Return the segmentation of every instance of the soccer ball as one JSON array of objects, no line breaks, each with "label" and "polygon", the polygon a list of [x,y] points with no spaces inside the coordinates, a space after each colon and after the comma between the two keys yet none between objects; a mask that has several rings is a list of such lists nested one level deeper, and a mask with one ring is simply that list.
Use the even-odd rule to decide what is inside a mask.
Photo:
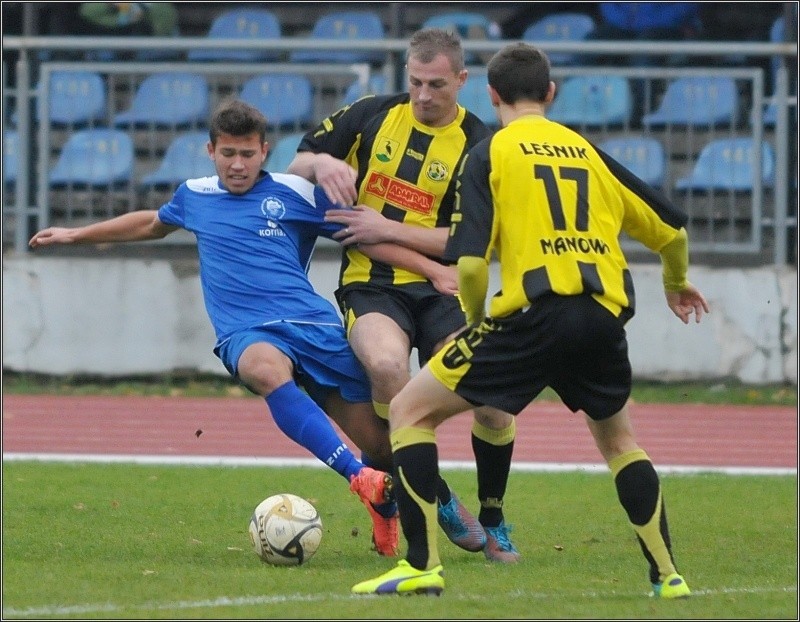
[{"label": "soccer ball", "polygon": [[254,551],[264,562],[279,566],[296,566],[308,561],[318,550],[322,536],[322,523],[318,512],[312,504],[302,498],[290,493],[284,493],[271,496],[262,501],[255,509],[249,522],[249,534]]}]

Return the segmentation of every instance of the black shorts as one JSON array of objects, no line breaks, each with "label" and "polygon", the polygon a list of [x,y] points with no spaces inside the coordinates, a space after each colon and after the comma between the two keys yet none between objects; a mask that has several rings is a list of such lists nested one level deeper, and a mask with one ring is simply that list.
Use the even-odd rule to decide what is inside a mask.
[{"label": "black shorts", "polygon": [[589,296],[564,296],[550,295],[538,299],[526,310],[505,318],[485,320],[479,327],[467,328],[429,362],[429,369],[443,384],[474,405],[489,405],[514,414],[520,413],[545,387],[550,386],[573,412],[581,410],[594,420],[606,419],[622,409],[630,394],[632,376],[625,330],[622,321]]},{"label": "black shorts", "polygon": [[456,296],[440,294],[430,283],[421,282],[388,287],[361,283],[348,285],[335,291],[335,295],[343,315],[348,332],[356,318],[372,312],[380,313],[392,319],[407,335],[412,347],[417,347],[420,367],[432,356],[437,344],[466,325],[465,315]]}]

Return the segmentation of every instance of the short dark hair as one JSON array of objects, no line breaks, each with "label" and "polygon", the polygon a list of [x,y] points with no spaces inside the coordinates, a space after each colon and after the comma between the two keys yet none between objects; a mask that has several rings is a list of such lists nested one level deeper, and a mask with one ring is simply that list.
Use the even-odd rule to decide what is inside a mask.
[{"label": "short dark hair", "polygon": [[548,93],[550,81],[550,61],[544,52],[533,46],[524,42],[516,42],[506,46],[496,53],[490,60],[487,66],[487,77],[489,85],[493,87],[504,103],[512,105],[521,100],[540,102],[544,102]]},{"label": "short dark hair", "polygon": [[251,105],[237,99],[229,99],[222,102],[215,111],[210,122],[209,135],[211,143],[215,144],[218,136],[223,133],[233,136],[244,136],[254,133],[258,134],[262,143],[266,141],[267,120],[259,110]]},{"label": "short dark hair", "polygon": [[432,62],[437,55],[442,54],[448,58],[453,72],[458,73],[463,70],[465,65],[463,49],[458,35],[450,31],[437,28],[425,28],[415,32],[411,37],[406,54],[406,62],[412,56],[425,64]]}]

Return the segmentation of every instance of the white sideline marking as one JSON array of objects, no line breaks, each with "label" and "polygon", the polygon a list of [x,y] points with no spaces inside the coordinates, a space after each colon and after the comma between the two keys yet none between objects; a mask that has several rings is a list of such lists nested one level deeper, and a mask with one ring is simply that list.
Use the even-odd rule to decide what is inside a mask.
[{"label": "white sideline marking", "polygon": [[[3,608],[3,618],[12,617],[19,618],[49,616],[58,616],[152,610],[167,611],[228,606],[248,606],[323,601],[363,600],[364,596],[349,595],[326,593],[328,594],[309,594],[269,595],[242,597],[220,597],[208,600],[134,604],[127,605],[105,604],[91,604],[67,606],[51,606],[31,607],[23,609]],[[724,588],[713,590],[692,590],[692,597],[701,596],[713,596],[729,594],[790,593],[798,591],[796,585],[785,587],[745,588]],[[540,599],[561,598],[571,595],[560,592],[540,593],[516,590],[502,595],[509,599]],[[573,596],[588,598],[606,598],[612,596],[637,597],[643,592],[599,592],[579,592]],[[480,595],[446,593],[448,598],[463,601],[484,600],[486,596]],[[365,598],[382,598],[378,596],[369,596]]]},{"label": "white sideline marking", "polygon": [[[327,467],[315,458],[272,458],[260,457],[136,455],[3,452],[3,462],[22,461],[95,463],[131,463],[136,464],[197,466],[208,465],[231,466],[310,467],[325,468]],[[657,465],[658,473],[675,474],[718,473],[730,475],[797,475],[797,468],[763,467],[722,467],[682,465]],[[586,472],[607,473],[609,468],[604,464],[578,463],[513,462],[510,470],[524,472]],[[474,461],[453,461],[443,460],[439,463],[442,470],[475,470]]]}]

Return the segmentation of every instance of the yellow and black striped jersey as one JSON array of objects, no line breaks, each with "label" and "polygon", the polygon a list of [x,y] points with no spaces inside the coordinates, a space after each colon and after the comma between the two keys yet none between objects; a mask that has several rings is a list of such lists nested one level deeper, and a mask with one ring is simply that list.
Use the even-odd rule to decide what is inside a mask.
[{"label": "yellow and black striped jersey", "polygon": [[574,131],[539,115],[521,116],[472,149],[462,166],[445,258],[456,262],[460,256],[483,257],[488,261],[494,251],[500,265],[501,290],[490,299],[489,316],[502,317],[523,308],[547,291],[562,295],[590,294],[601,304],[626,322],[634,313],[635,303],[632,279],[618,239],[622,230],[656,253],[675,237],[688,218],[663,196]]},{"label": "yellow and black striped jersey", "polygon": [[[467,151],[490,134],[490,130],[476,116],[459,106],[456,119],[445,127],[434,128],[423,125],[414,118],[408,93],[384,96],[367,96],[341,109],[326,119],[314,130],[307,132],[297,150],[329,154],[348,163],[357,170],[358,203],[378,210],[384,217],[410,225],[429,228],[449,227],[454,201],[456,173]],[[355,247],[345,248],[339,284],[343,286],[356,282],[395,285],[427,280],[422,276],[369,259]]]}]

